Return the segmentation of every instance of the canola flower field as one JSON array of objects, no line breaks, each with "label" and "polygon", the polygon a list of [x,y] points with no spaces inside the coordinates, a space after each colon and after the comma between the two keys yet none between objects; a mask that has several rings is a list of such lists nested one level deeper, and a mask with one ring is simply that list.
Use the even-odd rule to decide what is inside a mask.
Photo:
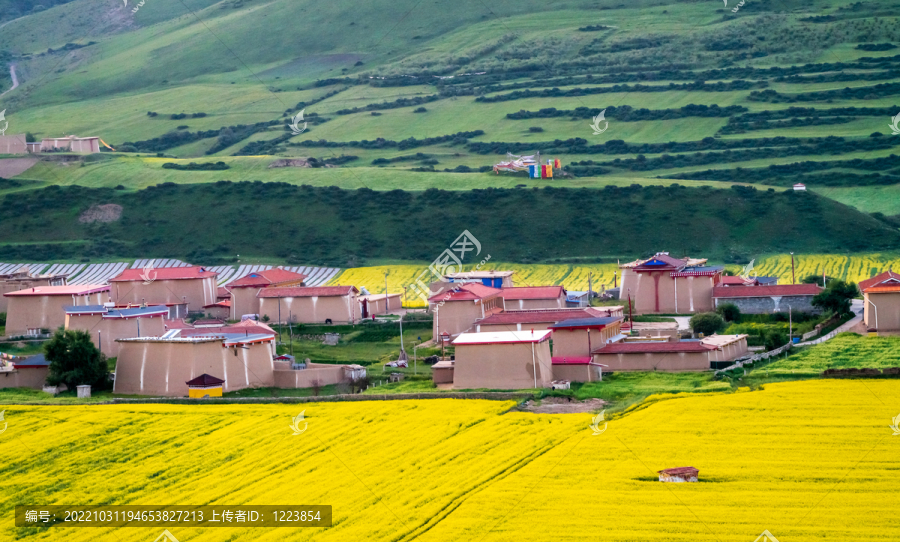
[{"label": "canola flower field", "polygon": [[[275,541],[521,541],[525,540],[684,541],[753,542],[766,529],[783,542],[807,542],[827,540],[888,541],[900,539],[895,503],[900,484],[896,462],[900,441],[889,426],[900,409],[900,381],[819,380],[767,385],[763,391],[656,397],[605,423],[594,436],[588,414],[536,414],[508,410],[514,403],[451,399],[262,405],[170,405],[2,406],[9,426],[0,436],[1,540],[86,542],[100,540],[128,542],[155,540],[162,528],[15,528],[12,519],[15,504],[331,504],[335,523],[328,529],[264,528],[170,528],[180,542]],[[654,471],[690,465],[700,469],[700,484],[662,484]],[[303,408],[309,428],[295,437],[288,424]]]},{"label": "canola flower field", "polygon": [[[617,264],[520,264],[491,261],[481,269],[514,270],[513,281],[516,286],[561,285],[572,291],[587,291],[589,274],[592,288],[597,292],[605,286],[612,289],[614,282],[614,273],[618,271]],[[890,268],[900,269],[900,257],[886,254],[845,255],[827,254],[799,255],[795,257],[795,271],[797,283],[807,275],[823,275],[858,282]],[[389,271],[387,288],[390,293],[404,293],[404,286],[411,284],[427,269],[427,265],[391,265],[347,269],[334,277],[329,284],[365,287],[373,294],[383,293],[385,286],[385,272]],[[791,284],[791,256],[787,254],[764,257],[754,260],[753,271],[759,276],[778,276],[781,284]],[[425,303],[410,291],[404,301],[405,305],[411,307],[424,307]],[[744,266],[727,264],[726,268],[738,275]],[[473,270],[475,265],[466,265],[465,270]]]},{"label": "canola flower field", "polygon": [[771,375],[794,375],[817,376],[827,369],[866,368],[882,369],[896,367],[900,367],[900,337],[865,337],[852,333],[843,333],[830,340],[781,360],[776,361],[760,369],[754,370],[754,375],[763,371]]}]

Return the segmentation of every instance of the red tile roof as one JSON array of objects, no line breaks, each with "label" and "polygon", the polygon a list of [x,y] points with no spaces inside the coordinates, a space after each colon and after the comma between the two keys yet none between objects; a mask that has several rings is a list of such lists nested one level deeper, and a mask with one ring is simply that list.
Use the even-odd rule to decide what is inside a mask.
[{"label": "red tile roof", "polygon": [[110,289],[109,285],[98,285],[76,285],[54,286],[40,286],[6,293],[2,295],[9,297],[30,296],[54,296],[59,295],[63,296],[84,295],[100,292],[109,291]]},{"label": "red tile roof", "polygon": [[259,291],[257,295],[258,298],[276,298],[299,297],[318,297],[341,296],[349,295],[351,292],[359,294],[356,286],[325,286],[323,287],[274,287],[264,288]]},{"label": "red tile roof", "polygon": [[900,284],[889,286],[876,286],[870,287],[865,290],[866,293],[891,293],[900,292]]},{"label": "red tile roof", "polygon": [[212,304],[204,305],[203,308],[219,307],[226,308],[230,308],[231,306],[231,301],[229,300],[224,300]]},{"label": "red tile roof", "polygon": [[659,474],[663,474],[680,476],[687,475],[697,475],[699,472],[699,470],[693,467],[679,467],[675,468],[664,469],[656,472]]},{"label": "red tile roof", "polygon": [[807,295],[812,296],[821,292],[822,288],[815,284],[796,284],[794,285],[754,286],[732,287],[714,287],[712,297],[715,298],[736,298],[759,297],[782,296],[802,296]]},{"label": "red tile roof", "polygon": [[579,308],[575,309],[555,310],[544,310],[540,309],[498,313],[487,317],[475,323],[478,325],[526,324],[535,323],[557,323],[568,319],[598,317],[606,315],[606,311],[602,311],[592,308]]},{"label": "red tile roof", "polygon": [[194,327],[190,324],[189,324],[183,319],[165,319],[164,324],[167,330],[182,329],[190,329]]},{"label": "red tile roof", "polygon": [[274,268],[269,270],[254,272],[232,282],[227,285],[229,288],[242,287],[265,287],[290,282],[303,281],[307,276],[302,274],[278,268]]},{"label": "red tile roof", "polygon": [[537,286],[535,287],[513,287],[503,288],[501,292],[502,297],[506,300],[548,299],[556,299],[566,295],[565,289],[561,286]]},{"label": "red tile roof", "polygon": [[691,341],[669,342],[658,341],[656,342],[623,342],[611,343],[592,351],[596,354],[644,353],[676,353],[683,352],[687,353],[696,352],[705,352],[716,349],[715,347],[706,345],[698,341]]},{"label": "red tile roof", "polygon": [[246,336],[259,334],[264,335],[271,335],[275,333],[272,329],[264,324],[258,324],[254,321],[252,325],[246,325],[242,326],[234,325],[228,325],[212,328],[208,327],[198,328],[193,327],[181,329],[180,337],[191,337],[199,335],[207,335],[211,333],[220,334],[241,334]]},{"label": "red tile roof", "polygon": [[900,284],[900,274],[894,273],[893,271],[889,270],[873,277],[859,282],[859,289],[864,292],[868,289],[874,286],[879,285],[886,281],[898,281]]},{"label": "red tile roof", "polygon": [[739,276],[720,276],[720,284],[727,285],[743,285],[752,284],[756,282],[755,278],[746,280]]},{"label": "red tile roof", "polygon": [[220,298],[230,298],[230,293],[225,287],[221,286],[217,288],[217,297]]},{"label": "red tile roof", "polygon": [[465,283],[457,287],[441,292],[429,298],[429,302],[478,300],[497,296],[501,293],[501,289],[485,286],[479,283]]},{"label": "red tile roof", "polygon": [[552,365],[588,365],[592,361],[592,357],[588,356],[583,357],[573,356],[555,356],[551,358]]},{"label": "red tile roof", "polygon": [[146,272],[141,268],[127,269],[114,278],[110,279],[111,282],[122,282],[145,281],[148,276],[154,280],[180,280],[199,279],[212,277],[216,277],[218,273],[206,270],[204,267],[196,266],[190,267],[180,267],[158,268]]}]

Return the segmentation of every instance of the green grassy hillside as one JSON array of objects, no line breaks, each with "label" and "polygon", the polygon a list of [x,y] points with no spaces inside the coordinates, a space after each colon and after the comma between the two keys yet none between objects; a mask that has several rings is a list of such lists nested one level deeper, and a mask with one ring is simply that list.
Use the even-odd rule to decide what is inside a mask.
[{"label": "green grassy hillside", "polygon": [[[117,159],[65,165],[44,161],[15,178],[21,184],[0,189],[8,198],[27,199],[29,190],[49,185],[117,188],[115,198],[135,197],[153,185],[257,181],[349,189],[402,190],[558,187],[595,189],[596,207],[578,206],[579,216],[600,216],[618,229],[641,221],[649,231],[670,232],[668,217],[682,213],[676,206],[644,215],[633,200],[610,212],[607,187],[670,185],[721,187],[722,195],[698,191],[705,205],[687,205],[698,224],[716,215],[716,230],[700,229],[680,241],[725,256],[746,246],[766,252],[800,249],[816,252],[872,250],[882,241],[860,233],[871,227],[894,236],[900,208],[892,197],[900,183],[900,141],[888,126],[900,107],[900,7],[845,0],[752,0],[735,11],[713,2],[579,0],[517,3],[514,9],[484,4],[449,10],[411,0],[315,3],[308,0],[146,0],[144,4],[74,0],[24,14],[20,1],[0,4],[0,64],[15,64],[22,86],[0,98],[12,133],[98,135],[117,149]],[[801,231],[815,232],[818,223],[854,222],[825,234],[785,242],[783,231],[756,219],[730,223],[732,184],[785,188],[802,181],[819,195],[807,198],[833,217],[773,205],[758,214],[785,212]],[[486,172],[509,153],[532,154],[563,161],[553,181]],[[567,250],[588,254],[580,244],[548,251],[534,236],[524,235],[527,246],[511,249],[510,260],[539,260]],[[268,168],[275,158],[312,158],[335,162],[335,168]],[[315,248],[317,258],[386,257],[341,243],[341,247]],[[649,233],[603,249],[636,254],[659,246]],[[163,170],[162,163],[225,162],[230,169],[214,171]],[[143,235],[125,230],[115,234],[125,252],[150,248]],[[178,255],[212,247],[174,242],[161,232],[154,233]],[[882,215],[876,222],[819,196]],[[303,110],[304,133],[292,136],[287,123]],[[41,243],[57,240],[44,229],[32,239]],[[216,188],[204,187],[192,198],[212,198]],[[601,112],[603,133],[589,127]],[[70,241],[90,237],[74,229]],[[264,246],[270,257],[282,247]],[[23,242],[18,233],[5,242]],[[504,218],[517,210],[502,208]]]},{"label": "green grassy hillside", "polygon": [[[765,191],[740,186],[725,190],[677,186],[588,189],[543,188],[452,191],[430,189],[423,192],[354,190],[256,182],[201,184],[165,184],[134,192],[72,186],[9,193],[2,200],[9,226],[0,231],[0,259],[60,260],[84,257],[183,257],[189,261],[231,261],[237,253],[245,257],[275,256],[287,262],[318,263],[352,268],[370,259],[431,261],[463,230],[472,231],[495,261],[538,262],[562,257],[641,256],[668,247],[672,250],[731,262],[757,254],[795,252],[891,250],[900,242],[900,233],[870,217],[812,193]],[[93,205],[117,204],[122,207],[121,219],[107,223],[83,223],[78,218]]]}]

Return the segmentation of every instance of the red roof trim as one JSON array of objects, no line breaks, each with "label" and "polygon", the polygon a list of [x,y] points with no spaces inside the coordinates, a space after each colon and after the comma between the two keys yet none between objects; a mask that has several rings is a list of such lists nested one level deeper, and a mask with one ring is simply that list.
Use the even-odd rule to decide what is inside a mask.
[{"label": "red roof trim", "polygon": [[760,297],[783,296],[813,296],[821,292],[822,288],[814,284],[796,284],[792,285],[754,286],[749,286],[713,287],[712,298],[737,298]]}]

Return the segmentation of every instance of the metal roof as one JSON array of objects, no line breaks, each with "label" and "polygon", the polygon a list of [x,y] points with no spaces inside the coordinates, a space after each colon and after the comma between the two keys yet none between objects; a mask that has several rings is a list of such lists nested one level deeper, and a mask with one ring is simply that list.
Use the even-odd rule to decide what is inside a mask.
[{"label": "metal roof", "polygon": [[451,343],[453,346],[468,345],[507,344],[532,343],[539,343],[549,339],[552,333],[552,330],[540,330],[538,331],[522,331],[467,333],[462,333]]},{"label": "metal roof", "polygon": [[572,328],[601,328],[613,323],[625,319],[621,316],[612,316],[608,317],[580,318],[565,320],[550,326],[551,329]]}]

